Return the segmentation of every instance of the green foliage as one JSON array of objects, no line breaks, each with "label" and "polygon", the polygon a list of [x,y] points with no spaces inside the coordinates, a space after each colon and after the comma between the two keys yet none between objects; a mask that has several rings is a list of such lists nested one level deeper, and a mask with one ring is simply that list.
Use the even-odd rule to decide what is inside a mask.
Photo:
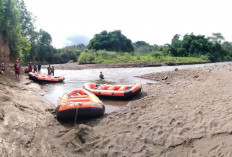
[{"label": "green foliage", "polygon": [[101,50],[113,51],[120,52],[133,52],[134,50],[131,40],[127,39],[127,37],[122,34],[120,30],[115,30],[115,31],[107,33],[107,31],[103,31],[99,34],[96,34],[93,39],[92,38],[87,46],[88,49]]},{"label": "green foliage", "polygon": [[164,56],[164,54],[160,51],[157,51],[153,52],[150,54],[152,57],[159,58]]},{"label": "green foliage", "polygon": [[141,53],[132,54],[130,53],[120,53],[107,51],[103,50],[101,50],[94,52],[95,51],[87,52],[82,52],[79,58],[78,57],[78,61],[80,64],[95,63],[109,64],[114,63],[141,63],[145,62],[158,63],[164,62],[168,63],[173,62],[171,63],[187,62],[185,63],[198,62],[206,62],[208,61],[207,58],[201,57],[179,57],[165,56],[162,52],[158,51],[150,53],[145,53],[147,54]]},{"label": "green foliage", "polygon": [[78,60],[79,55],[80,57],[81,51],[82,53],[85,49],[85,45],[81,44],[77,45],[69,46],[67,46],[64,48],[58,49],[55,53],[53,57],[52,63],[66,63],[70,61],[77,62]]},{"label": "green foliage", "polygon": [[11,53],[11,57],[15,59],[17,56],[18,58],[20,51],[21,53],[23,49],[27,50],[30,49],[30,45],[25,38],[22,33],[22,29],[20,21],[21,13],[18,6],[19,2],[16,0],[0,0],[0,22],[1,26],[0,28],[0,32],[3,36],[9,40],[9,42]]},{"label": "green foliage", "polygon": [[158,45],[151,45],[147,43],[144,41],[138,41],[134,43],[133,42],[134,51],[136,52],[147,53],[158,50],[159,46],[158,48]]},{"label": "green foliage", "polygon": [[[220,42],[225,39],[223,37],[220,33],[213,33],[213,37],[205,38],[206,37],[202,35],[198,35],[190,34],[191,35],[186,34],[183,38],[183,40],[179,40],[179,35],[176,35],[173,37],[171,45],[169,45],[168,44],[170,53],[174,56],[182,57],[186,57],[190,56],[197,57],[204,56],[213,62],[220,61],[231,58],[229,57],[231,56],[227,54],[232,51],[231,50],[223,48],[223,46]],[[228,48],[228,44],[224,46]]]},{"label": "green foliage", "polygon": [[81,54],[78,59],[78,62],[81,64],[83,64],[86,63],[84,64],[89,63],[93,63],[95,59],[95,55],[93,55],[90,53],[81,53]]}]

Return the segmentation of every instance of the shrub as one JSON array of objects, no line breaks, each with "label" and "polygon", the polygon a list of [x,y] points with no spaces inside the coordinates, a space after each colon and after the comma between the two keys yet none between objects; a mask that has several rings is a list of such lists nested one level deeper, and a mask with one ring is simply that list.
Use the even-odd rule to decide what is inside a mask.
[{"label": "shrub", "polygon": [[160,51],[157,51],[153,52],[150,54],[152,57],[159,58],[164,56],[164,54]]}]

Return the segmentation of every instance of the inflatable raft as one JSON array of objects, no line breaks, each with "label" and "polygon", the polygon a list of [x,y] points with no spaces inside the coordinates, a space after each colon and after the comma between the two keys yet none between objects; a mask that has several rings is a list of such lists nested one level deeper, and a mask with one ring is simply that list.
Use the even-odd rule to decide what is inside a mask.
[{"label": "inflatable raft", "polygon": [[58,76],[57,77],[45,75],[31,72],[29,74],[28,72],[29,78],[30,79],[31,79],[35,81],[39,82],[43,83],[41,82],[52,83],[61,82],[66,78]]},{"label": "inflatable raft", "polygon": [[131,85],[116,85],[100,84],[90,83],[86,83],[85,85],[84,83],[84,88],[94,94],[98,96],[105,97],[115,98],[128,99],[132,98],[136,95],[141,92],[142,86],[140,83],[138,83]]},{"label": "inflatable raft", "polygon": [[60,99],[57,105],[56,111],[57,117],[58,119],[69,120],[73,120],[75,121],[80,118],[82,119],[85,118],[94,118],[99,117],[104,115],[105,109],[105,108],[101,100],[95,95],[91,93],[84,89],[75,89],[63,95]]}]

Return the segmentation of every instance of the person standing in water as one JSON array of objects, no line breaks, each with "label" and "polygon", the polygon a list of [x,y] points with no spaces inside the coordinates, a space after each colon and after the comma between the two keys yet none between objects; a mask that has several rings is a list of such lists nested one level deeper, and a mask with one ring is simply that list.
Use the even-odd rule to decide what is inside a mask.
[{"label": "person standing in water", "polygon": [[41,64],[39,62],[38,67],[38,73],[40,73],[41,68]]},{"label": "person standing in water", "polygon": [[48,75],[51,75],[51,66],[49,65],[47,69],[48,71]]},{"label": "person standing in water", "polygon": [[54,72],[55,70],[53,65],[51,68],[51,72],[54,77]]},{"label": "person standing in water", "polygon": [[102,79],[104,79],[104,76],[102,72],[100,72],[99,78]]}]

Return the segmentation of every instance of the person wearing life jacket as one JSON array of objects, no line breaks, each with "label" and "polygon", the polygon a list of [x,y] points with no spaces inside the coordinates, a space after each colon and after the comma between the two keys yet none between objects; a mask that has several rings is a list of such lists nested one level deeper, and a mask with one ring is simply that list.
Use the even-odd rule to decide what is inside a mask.
[{"label": "person wearing life jacket", "polygon": [[41,69],[41,64],[39,62],[38,67],[38,73],[40,73]]},{"label": "person wearing life jacket", "polygon": [[51,69],[52,71],[50,64],[47,69],[48,71],[48,75],[51,75]]},{"label": "person wearing life jacket", "polygon": [[0,66],[0,74],[4,74],[5,69],[4,62],[2,62]]},{"label": "person wearing life jacket", "polygon": [[28,69],[28,73],[31,72],[32,72],[32,67],[31,62],[29,62]]},{"label": "person wearing life jacket", "polygon": [[99,78],[102,79],[104,79],[104,76],[102,72],[100,72]]},{"label": "person wearing life jacket", "polygon": [[34,64],[34,73],[37,72],[37,65]]},{"label": "person wearing life jacket", "polygon": [[54,77],[54,72],[55,70],[53,65],[51,68],[51,73]]},{"label": "person wearing life jacket", "polygon": [[16,80],[19,80],[20,70],[21,66],[18,60],[16,60],[16,62],[14,66],[15,70]]}]

